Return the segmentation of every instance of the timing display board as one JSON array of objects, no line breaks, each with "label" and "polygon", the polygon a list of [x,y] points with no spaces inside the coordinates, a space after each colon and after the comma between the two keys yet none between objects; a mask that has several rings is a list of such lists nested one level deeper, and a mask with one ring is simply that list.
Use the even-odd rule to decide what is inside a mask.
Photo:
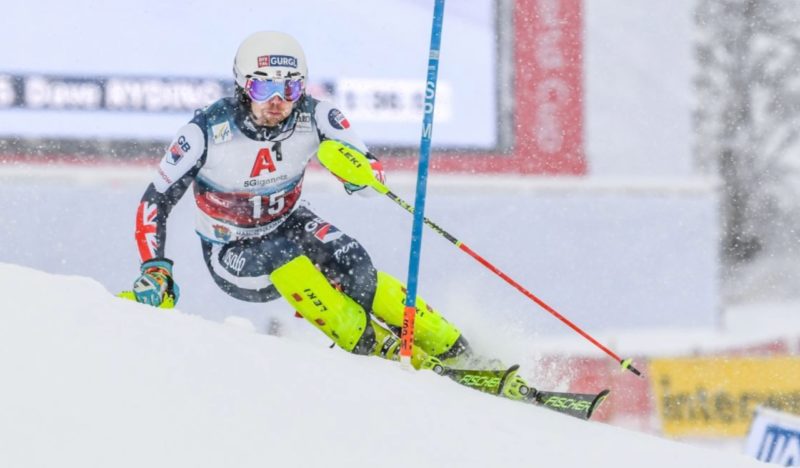
[{"label": "timing display board", "polygon": [[[134,3],[111,0],[76,10],[75,3],[41,0],[34,9],[22,1],[4,6],[5,27],[0,30],[0,41],[21,46],[0,48],[0,137],[115,138],[167,139],[201,107],[232,91],[232,60],[239,42],[253,31],[268,29],[286,31],[300,40],[309,61],[309,93],[336,102],[368,143],[411,148],[419,143],[423,98],[432,15],[432,2],[420,0],[378,0],[366,3],[311,0],[290,7],[254,2],[197,0],[189,4],[144,0]],[[465,3],[451,2],[446,12],[435,120],[435,145],[441,148],[473,148],[486,151],[496,147],[498,135],[496,23],[495,6],[491,0],[471,0]]]}]

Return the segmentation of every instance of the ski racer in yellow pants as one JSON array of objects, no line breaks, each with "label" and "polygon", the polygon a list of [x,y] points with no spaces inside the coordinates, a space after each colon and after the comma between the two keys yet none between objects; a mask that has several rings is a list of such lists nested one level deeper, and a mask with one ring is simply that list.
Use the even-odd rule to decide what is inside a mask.
[{"label": "ski racer in yellow pants", "polygon": [[[173,262],[166,257],[167,222],[173,208],[191,187],[196,207],[195,230],[199,236],[204,259],[214,282],[231,297],[250,302],[267,302],[283,297],[310,322],[346,351],[397,360],[399,340],[395,332],[402,323],[405,294],[401,282],[376,270],[362,245],[313,212],[302,198],[303,182],[308,167],[323,141],[338,141],[363,153],[378,180],[384,180],[382,167],[335,104],[306,94],[307,64],[301,45],[290,35],[275,31],[258,31],[245,38],[235,54],[233,70],[235,84],[233,93],[195,112],[190,121],[179,128],[146,189],[136,211],[135,238],[141,262],[139,274],[126,297],[158,307],[173,306],[178,300],[180,291],[173,275]],[[468,346],[458,330],[418,298],[413,364],[418,368],[468,355]],[[367,187],[342,180],[346,193],[368,193]]]}]

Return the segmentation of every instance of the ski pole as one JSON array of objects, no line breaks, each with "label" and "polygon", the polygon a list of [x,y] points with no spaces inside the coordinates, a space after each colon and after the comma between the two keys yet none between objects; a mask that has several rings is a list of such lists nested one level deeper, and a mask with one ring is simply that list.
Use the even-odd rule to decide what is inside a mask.
[{"label": "ski pole", "polygon": [[[376,178],[366,157],[355,149],[335,140],[326,140],[320,146],[318,152],[318,158],[322,164],[335,175],[344,180],[357,185],[369,186],[378,192],[386,196],[410,213],[414,214],[414,207],[395,194],[385,185]],[[501,278],[535,303],[568,326],[619,363],[623,370],[627,370],[638,376],[642,376],[641,372],[633,366],[633,359],[623,359],[572,322],[477,253],[468,246],[427,218],[424,218],[424,223],[437,233]],[[408,297],[416,297],[409,294]]]},{"label": "ski pole", "polygon": [[416,312],[416,302],[422,239],[428,170],[430,153],[439,59],[445,0],[435,0],[429,53],[428,68],[425,93],[424,109],[415,201],[416,210],[412,210],[413,218],[407,282],[407,292],[401,331],[401,340],[400,359],[405,365],[410,363],[414,338],[414,323]]}]

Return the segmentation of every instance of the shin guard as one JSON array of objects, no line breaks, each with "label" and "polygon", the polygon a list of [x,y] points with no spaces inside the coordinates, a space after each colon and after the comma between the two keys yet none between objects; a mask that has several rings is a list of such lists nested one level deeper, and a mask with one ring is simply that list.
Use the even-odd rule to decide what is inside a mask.
[{"label": "shin guard", "polygon": [[[396,335],[371,319],[361,306],[346,295],[334,288],[325,277],[306,256],[300,256],[275,270],[270,276],[272,282],[283,297],[308,321],[323,332],[339,346],[347,351],[359,354],[372,355],[395,361],[399,359],[400,340]],[[439,362],[431,357],[416,345],[412,351],[412,366],[418,369],[428,367]]]},{"label": "shin guard", "polygon": [[[427,354],[445,359],[455,357],[469,349],[459,330],[418,296],[416,302],[417,313],[415,317],[414,344],[419,347]],[[387,273],[378,271],[377,289],[373,303],[373,313],[388,325],[397,328],[402,326],[406,295],[405,285]]]},{"label": "shin guard", "polygon": [[324,333],[339,346],[349,352],[368,353],[374,348],[374,333],[369,333],[367,337],[372,338],[372,343],[365,344],[367,349],[362,351],[364,333],[370,325],[365,310],[350,298],[333,287],[327,279],[313,264],[309,258],[303,255],[294,259],[272,272],[270,279],[280,294],[307,320]]}]

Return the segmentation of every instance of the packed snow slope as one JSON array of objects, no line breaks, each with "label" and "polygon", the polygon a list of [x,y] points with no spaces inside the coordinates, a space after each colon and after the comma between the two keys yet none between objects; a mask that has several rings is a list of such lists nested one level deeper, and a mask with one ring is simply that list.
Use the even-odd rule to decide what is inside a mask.
[{"label": "packed snow slope", "polygon": [[410,372],[395,364],[271,336],[181,313],[177,310],[165,311],[117,299],[94,280],[75,276],[58,276],[14,265],[0,263],[0,466],[7,467],[265,467],[347,467],[376,466],[389,467],[512,466],[617,468],[621,466],[676,467],[745,467],[762,465],[743,456],[681,444],[595,422],[584,422],[537,408],[475,392],[428,372]]}]

